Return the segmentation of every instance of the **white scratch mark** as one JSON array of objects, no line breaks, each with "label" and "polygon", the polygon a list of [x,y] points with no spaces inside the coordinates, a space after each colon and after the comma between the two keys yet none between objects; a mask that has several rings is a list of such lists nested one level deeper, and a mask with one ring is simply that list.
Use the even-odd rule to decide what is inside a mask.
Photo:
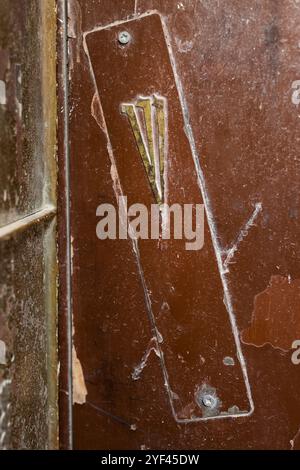
[{"label": "white scratch mark", "polygon": [[152,351],[160,358],[160,352],[158,346],[158,341],[155,337],[151,339],[145,352],[140,363],[135,367],[133,372],[132,375],[133,380],[137,380],[139,379],[142,372],[146,366]]},{"label": "white scratch mark", "polygon": [[229,272],[228,267],[229,264],[232,259],[237,251],[240,244],[247,236],[250,228],[253,226],[256,219],[259,214],[262,210],[262,204],[260,203],[256,203],[255,208],[251,216],[247,222],[240,231],[235,241],[230,248],[224,252],[228,255],[227,256],[224,262],[224,273],[228,273]]}]

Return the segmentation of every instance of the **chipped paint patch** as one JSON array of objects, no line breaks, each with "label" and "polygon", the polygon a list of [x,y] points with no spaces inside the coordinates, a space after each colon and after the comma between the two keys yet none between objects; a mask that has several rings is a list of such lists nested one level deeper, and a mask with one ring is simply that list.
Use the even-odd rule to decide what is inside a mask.
[{"label": "chipped paint patch", "polygon": [[102,107],[101,106],[98,94],[96,93],[95,93],[92,100],[91,107],[91,113],[96,122],[102,131],[105,133],[105,125]]},{"label": "chipped paint patch", "polygon": [[73,345],[72,356],[72,365],[73,387],[73,404],[82,404],[86,403],[86,397],[88,393],[87,390],[84,378],[83,370],[80,362],[77,356],[76,350]]},{"label": "chipped paint patch", "polygon": [[285,277],[277,275],[271,277],[269,287],[255,297],[254,304],[254,310],[250,327],[243,331],[241,335],[241,339],[243,343],[259,347],[269,344],[275,348],[285,351],[289,351],[295,339],[300,337],[300,280],[291,281],[289,277]]}]

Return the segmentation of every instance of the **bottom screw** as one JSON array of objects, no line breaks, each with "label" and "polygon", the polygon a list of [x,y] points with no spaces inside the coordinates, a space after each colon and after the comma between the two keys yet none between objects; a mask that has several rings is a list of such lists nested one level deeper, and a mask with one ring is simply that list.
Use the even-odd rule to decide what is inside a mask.
[{"label": "bottom screw", "polygon": [[216,407],[217,403],[217,399],[213,395],[207,394],[202,397],[202,402],[204,406],[208,408],[212,408]]},{"label": "bottom screw", "polygon": [[131,39],[131,36],[129,32],[127,31],[121,31],[118,36],[118,40],[120,44],[125,45],[129,43]]}]

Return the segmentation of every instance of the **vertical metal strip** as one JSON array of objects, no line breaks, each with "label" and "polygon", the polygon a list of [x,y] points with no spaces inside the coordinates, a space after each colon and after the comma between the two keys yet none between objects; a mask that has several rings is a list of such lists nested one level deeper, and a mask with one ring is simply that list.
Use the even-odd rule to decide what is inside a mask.
[{"label": "vertical metal strip", "polygon": [[58,107],[59,111],[58,134],[59,199],[58,216],[58,236],[60,273],[59,290],[59,327],[60,375],[59,379],[60,387],[60,444],[61,448],[73,449],[72,389],[72,347],[73,333],[72,310],[71,261],[71,238],[70,215],[70,179],[69,124],[68,120],[69,112],[69,102],[68,97],[69,93],[68,70],[68,0],[57,0],[58,20],[58,95],[59,102]]}]

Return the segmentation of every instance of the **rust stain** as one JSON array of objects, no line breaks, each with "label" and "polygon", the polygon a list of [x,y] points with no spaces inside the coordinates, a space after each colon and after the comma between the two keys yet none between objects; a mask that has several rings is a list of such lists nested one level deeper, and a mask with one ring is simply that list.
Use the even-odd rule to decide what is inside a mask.
[{"label": "rust stain", "polygon": [[242,332],[241,337],[243,343],[259,347],[269,344],[276,348],[286,351],[290,350],[295,339],[300,338],[300,280],[292,280],[288,277],[276,275],[271,277],[269,286],[262,292],[255,297],[254,304],[254,310],[250,327]]},{"label": "rust stain", "polygon": [[86,403],[87,390],[84,378],[83,371],[81,364],[77,356],[76,350],[73,345],[72,358],[72,364],[73,370],[72,368],[73,382],[73,404],[77,403],[78,404],[82,404]]}]

